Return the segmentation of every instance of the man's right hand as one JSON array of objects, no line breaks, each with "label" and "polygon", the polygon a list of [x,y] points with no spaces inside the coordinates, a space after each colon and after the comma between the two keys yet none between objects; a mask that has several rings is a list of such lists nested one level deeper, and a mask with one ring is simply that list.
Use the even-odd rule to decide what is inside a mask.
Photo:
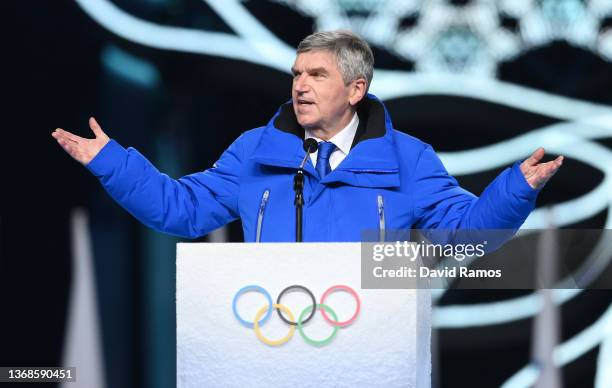
[{"label": "man's right hand", "polygon": [[95,136],[95,139],[88,139],[73,134],[58,127],[52,134],[62,148],[77,161],[84,165],[88,164],[110,140],[108,136],[103,131],[95,119],[92,116],[89,120],[89,125]]}]

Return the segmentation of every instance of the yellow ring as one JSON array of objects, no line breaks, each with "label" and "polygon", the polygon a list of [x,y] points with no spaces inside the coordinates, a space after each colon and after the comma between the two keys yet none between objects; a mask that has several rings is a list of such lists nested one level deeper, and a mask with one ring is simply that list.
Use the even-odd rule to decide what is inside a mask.
[{"label": "yellow ring", "polygon": [[[279,346],[289,341],[292,337],[295,331],[296,326],[290,324],[290,329],[288,334],[284,337],[280,339],[276,340],[271,340],[265,337],[261,332],[259,324],[259,321],[264,313],[268,310],[269,306],[263,306],[256,314],[254,324],[254,330],[257,337],[260,340],[265,344],[271,346]],[[284,305],[280,304],[273,304],[273,308],[279,309],[285,313],[289,317],[290,321],[295,321],[295,318],[289,308]]]}]

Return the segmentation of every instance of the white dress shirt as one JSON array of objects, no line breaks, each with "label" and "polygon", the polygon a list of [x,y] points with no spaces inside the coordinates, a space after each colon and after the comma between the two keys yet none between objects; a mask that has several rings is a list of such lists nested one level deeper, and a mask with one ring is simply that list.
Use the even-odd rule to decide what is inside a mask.
[{"label": "white dress shirt", "polygon": [[[355,137],[359,122],[359,119],[356,111],[349,124],[328,141],[336,145],[336,146],[329,159],[331,170],[334,170],[344,159],[348,154]],[[307,129],[305,129],[305,139],[312,138],[319,142],[324,141],[315,136]],[[311,161],[314,167],[316,165],[318,151],[310,154]]]}]

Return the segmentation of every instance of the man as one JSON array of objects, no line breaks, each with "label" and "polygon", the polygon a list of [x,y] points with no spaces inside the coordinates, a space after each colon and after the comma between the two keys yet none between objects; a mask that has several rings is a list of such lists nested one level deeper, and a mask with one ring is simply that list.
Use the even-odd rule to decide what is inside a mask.
[{"label": "man", "polygon": [[223,154],[212,168],[175,180],[161,173],[135,149],[125,149],[107,136],[93,118],[88,122],[96,138],[86,139],[58,128],[51,134],[72,157],[86,166],[100,181],[113,198],[143,223],[159,231],[189,238],[201,236],[237,218],[242,220],[245,241],[295,241],[293,176],[305,154],[302,145],[304,138],[315,138],[320,146],[305,168],[303,241],[359,241],[363,230],[408,229],[518,229],[533,208],[537,193],[562,165],[563,156],[547,163],[540,163],[545,151],[541,147],[526,160],[503,171],[484,191],[479,198],[459,187],[455,179],[449,175],[431,147],[415,138],[395,130],[384,106],[375,96],[367,93],[373,74],[373,54],[365,41],[348,31],[317,32],[305,38],[298,46],[293,72],[292,100],[281,107],[267,125],[243,133]]}]

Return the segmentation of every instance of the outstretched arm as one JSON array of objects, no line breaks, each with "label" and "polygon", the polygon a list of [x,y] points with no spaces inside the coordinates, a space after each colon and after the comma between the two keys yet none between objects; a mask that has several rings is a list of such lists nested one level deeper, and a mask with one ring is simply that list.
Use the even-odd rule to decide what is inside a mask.
[{"label": "outstretched arm", "polygon": [[83,138],[61,129],[56,129],[52,135],[67,153],[84,165],[98,178],[108,193],[123,207],[144,224],[158,231],[189,238],[199,237],[237,218],[239,213],[238,208],[239,177],[242,165],[242,151],[239,141],[234,142],[223,154],[213,168],[183,177],[177,180],[171,178],[157,170],[146,158],[133,148],[124,148],[105,134],[92,117],[88,122],[96,138],[92,139]]},{"label": "outstretched arm", "polygon": [[515,230],[519,228],[535,206],[535,200],[539,191],[561,166],[563,161],[563,155],[547,163],[541,162],[545,152],[543,148],[539,148],[527,159],[520,164],[516,163],[502,172],[495,180],[486,187],[482,194],[478,197],[460,187],[454,177],[450,176],[431,147],[427,146],[421,154],[415,171],[414,188],[414,196],[418,228],[454,230],[461,229],[502,229]]}]

